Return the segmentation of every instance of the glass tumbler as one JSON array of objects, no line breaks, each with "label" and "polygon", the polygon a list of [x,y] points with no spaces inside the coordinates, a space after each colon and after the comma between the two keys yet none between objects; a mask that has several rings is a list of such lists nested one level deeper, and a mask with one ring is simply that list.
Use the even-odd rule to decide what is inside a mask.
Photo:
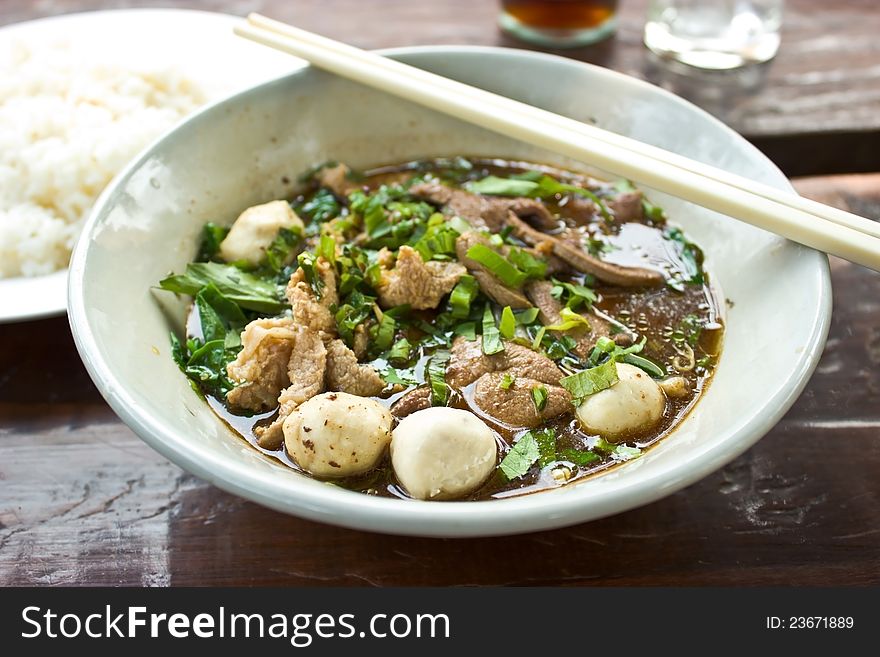
[{"label": "glass tumbler", "polygon": [[644,44],[658,56],[703,69],[722,70],[738,68],[750,64],[766,62],[776,55],[780,42],[780,30],[784,0],[651,0],[644,32]]},{"label": "glass tumbler", "polygon": [[520,39],[546,47],[561,48],[583,46],[597,42],[613,34],[616,26],[617,0],[501,0],[501,13],[499,17],[499,25],[507,32]]}]

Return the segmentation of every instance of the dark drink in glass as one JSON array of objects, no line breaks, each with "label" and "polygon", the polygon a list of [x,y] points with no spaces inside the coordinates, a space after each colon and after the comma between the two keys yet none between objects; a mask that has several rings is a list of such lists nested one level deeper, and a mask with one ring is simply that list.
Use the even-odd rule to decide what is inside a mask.
[{"label": "dark drink in glass", "polygon": [[594,43],[611,35],[615,29],[617,0],[502,0],[499,22],[503,29],[517,37],[530,42],[549,47],[574,47]]}]

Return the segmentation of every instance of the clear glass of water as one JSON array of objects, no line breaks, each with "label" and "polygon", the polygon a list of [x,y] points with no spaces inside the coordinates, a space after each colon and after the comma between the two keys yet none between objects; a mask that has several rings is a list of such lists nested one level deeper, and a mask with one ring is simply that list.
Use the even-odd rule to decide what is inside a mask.
[{"label": "clear glass of water", "polygon": [[774,57],[779,47],[784,0],[651,0],[644,35],[645,45],[658,56],[703,69],[721,70],[734,69],[750,64],[766,62]]}]

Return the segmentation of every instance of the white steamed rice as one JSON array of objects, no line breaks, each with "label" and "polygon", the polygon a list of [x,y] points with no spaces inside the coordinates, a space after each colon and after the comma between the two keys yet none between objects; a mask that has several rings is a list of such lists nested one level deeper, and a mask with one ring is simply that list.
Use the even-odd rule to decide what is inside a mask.
[{"label": "white steamed rice", "polygon": [[194,83],[167,67],[123,67],[61,40],[38,44],[17,42],[0,44],[0,278],[43,275],[66,267],[81,224],[98,195],[117,172],[148,143],[204,101],[202,94]]}]

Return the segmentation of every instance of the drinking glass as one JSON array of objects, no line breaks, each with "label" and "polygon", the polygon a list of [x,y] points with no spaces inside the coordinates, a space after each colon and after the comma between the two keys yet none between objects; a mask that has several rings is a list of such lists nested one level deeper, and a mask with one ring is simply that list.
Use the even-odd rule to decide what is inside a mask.
[{"label": "drinking glass", "polygon": [[774,57],[780,45],[780,30],[784,0],[651,0],[644,35],[645,45],[657,55],[699,68],[718,70],[738,68],[749,64],[766,62]]}]

